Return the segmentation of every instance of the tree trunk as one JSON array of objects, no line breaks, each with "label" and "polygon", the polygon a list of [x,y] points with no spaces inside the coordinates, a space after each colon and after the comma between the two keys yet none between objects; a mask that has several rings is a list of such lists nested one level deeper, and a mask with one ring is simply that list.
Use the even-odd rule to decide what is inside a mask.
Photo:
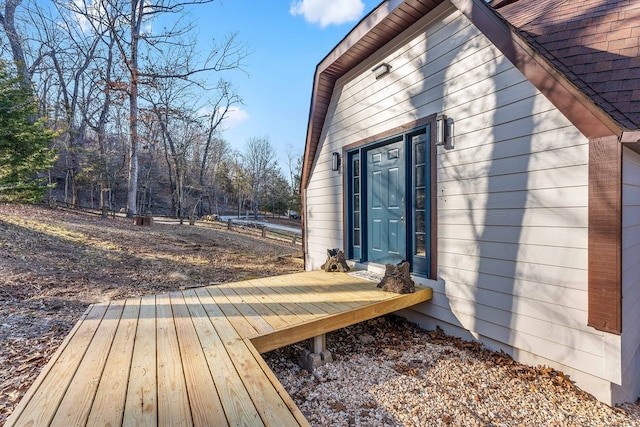
[{"label": "tree trunk", "polygon": [[18,71],[18,75],[24,88],[31,88],[31,77],[26,62],[24,52],[21,41],[16,29],[15,22],[15,12],[17,8],[22,2],[22,0],[6,0],[4,15],[0,15],[0,22],[3,26],[12,51],[12,56]]},{"label": "tree trunk", "polygon": [[132,1],[132,9],[131,14],[132,18],[131,27],[131,46],[129,63],[131,80],[130,85],[129,101],[130,105],[130,145],[128,179],[127,208],[127,216],[130,217],[137,215],[137,192],[139,168],[138,159],[138,95],[139,91],[138,44],[140,35],[144,4],[142,0]]},{"label": "tree trunk", "polygon": [[327,249],[327,258],[325,262],[321,267],[321,269],[327,272],[346,272],[350,270],[349,266],[347,265],[345,255],[343,251],[337,248],[335,249]]},{"label": "tree trunk", "polygon": [[[96,131],[100,158],[101,162],[101,167],[103,167],[104,174],[100,174],[100,186],[101,188],[100,205],[101,210],[105,205],[104,197],[102,193],[103,185],[110,189],[113,184],[110,179],[109,162],[106,144],[107,144],[106,131],[107,118],[111,104],[111,71],[113,59],[113,48],[114,42],[112,37],[109,46],[105,73],[105,80],[104,99],[97,125],[94,129]],[[111,200],[108,201],[110,208],[111,206]]]},{"label": "tree trunk", "polygon": [[410,275],[410,264],[406,260],[396,265],[387,264],[385,268],[385,275],[377,287],[387,292],[392,292],[402,294],[411,293],[415,292],[415,284]]},{"label": "tree trunk", "polygon": [[138,163],[137,140],[137,122],[137,117],[133,119],[133,109],[137,107],[132,107],[131,130],[131,136],[129,159],[128,181],[127,202],[127,217],[134,217],[137,213],[137,192],[139,167]]}]

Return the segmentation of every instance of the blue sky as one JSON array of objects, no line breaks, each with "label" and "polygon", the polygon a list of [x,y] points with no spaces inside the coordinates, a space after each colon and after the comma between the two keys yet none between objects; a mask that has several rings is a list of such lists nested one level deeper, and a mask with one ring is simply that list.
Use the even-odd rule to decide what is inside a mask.
[{"label": "blue sky", "polygon": [[268,136],[279,153],[280,168],[288,175],[287,154],[288,149],[299,155],[303,153],[307,126],[311,92],[315,67],[353,27],[364,16],[379,4],[379,0],[306,0],[300,1],[280,0],[220,0],[202,8],[198,8],[201,37],[213,36],[220,38],[229,32],[238,32],[238,40],[242,41],[252,53],[246,60],[246,70],[248,74],[234,73],[226,76],[235,84],[244,102],[227,122],[228,128],[223,135],[235,150],[242,151],[248,138]]}]

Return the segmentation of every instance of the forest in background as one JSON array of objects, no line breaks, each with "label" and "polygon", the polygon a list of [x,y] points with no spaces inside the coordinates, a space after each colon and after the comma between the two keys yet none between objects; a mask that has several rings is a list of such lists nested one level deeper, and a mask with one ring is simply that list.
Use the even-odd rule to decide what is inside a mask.
[{"label": "forest in background", "polygon": [[63,202],[69,205],[125,211],[129,217],[145,213],[183,217],[246,211],[284,213],[300,210],[299,187],[301,155],[287,152],[287,173],[283,172],[273,145],[267,136],[257,136],[248,140],[242,153],[234,150],[224,136],[225,121],[235,105],[243,103],[241,96],[230,80],[234,72],[245,72],[243,63],[250,51],[234,34],[223,35],[203,49],[190,17],[201,6],[214,0],[179,1],[169,0],[84,0],[40,2],[33,0],[5,0],[0,6],[0,56],[3,67],[11,73],[22,88],[29,89],[36,101],[37,117],[26,117],[31,121],[38,119],[53,136],[49,146],[56,154],[54,165],[35,172],[49,187],[45,196],[52,202]]}]

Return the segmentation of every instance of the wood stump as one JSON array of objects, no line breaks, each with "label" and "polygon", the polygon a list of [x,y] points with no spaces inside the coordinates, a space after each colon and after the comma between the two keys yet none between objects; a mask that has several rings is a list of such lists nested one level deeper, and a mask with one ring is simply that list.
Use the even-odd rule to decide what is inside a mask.
[{"label": "wood stump", "polygon": [[377,287],[387,292],[392,292],[402,294],[411,293],[415,293],[415,284],[410,275],[410,264],[406,260],[396,265],[387,264],[385,270],[385,275]]},{"label": "wood stump", "polygon": [[139,226],[152,226],[153,222],[153,218],[150,216],[136,216],[134,220],[134,225]]},{"label": "wood stump", "polygon": [[345,272],[350,270],[349,266],[347,265],[345,256],[343,251],[337,249],[327,249],[327,259],[321,267],[324,271],[329,272]]}]

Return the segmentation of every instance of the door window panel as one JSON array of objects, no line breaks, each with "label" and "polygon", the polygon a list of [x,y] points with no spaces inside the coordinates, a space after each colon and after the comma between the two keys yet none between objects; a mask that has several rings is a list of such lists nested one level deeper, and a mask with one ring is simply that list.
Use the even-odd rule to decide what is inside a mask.
[{"label": "door window panel", "polygon": [[414,243],[414,256],[426,256],[426,178],[425,174],[426,168],[426,133],[411,136],[411,142],[414,149]]},{"label": "door window panel", "polygon": [[352,212],[353,216],[352,223],[352,243],[354,247],[359,248],[361,244],[361,219],[360,215],[361,211],[360,196],[360,160],[356,157],[353,161],[352,170],[353,177],[352,178],[353,210]]}]

